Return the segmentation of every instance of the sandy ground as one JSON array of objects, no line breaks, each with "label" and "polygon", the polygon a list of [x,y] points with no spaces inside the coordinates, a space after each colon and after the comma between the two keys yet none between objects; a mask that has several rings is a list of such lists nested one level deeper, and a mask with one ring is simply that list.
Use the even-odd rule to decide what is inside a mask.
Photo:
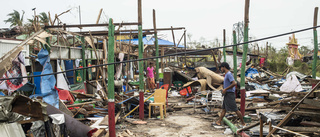
[{"label": "sandy ground", "polygon": [[[163,120],[158,119],[154,118],[149,119],[147,118],[144,120],[148,123],[144,125],[137,125],[131,124],[127,122],[121,122],[120,129],[116,131],[119,133],[127,129],[131,131],[135,136],[144,137],[227,137],[231,137],[234,135],[224,135],[223,133],[225,129],[216,129],[211,125],[214,120],[215,122],[218,117],[210,114],[203,114],[205,113],[199,114],[204,111],[198,109],[195,114],[193,108],[189,108],[187,109],[182,109],[181,111],[167,112],[167,117]],[[179,99],[173,99],[169,100],[169,103],[173,104],[177,103],[181,104],[185,104],[181,98]]]}]

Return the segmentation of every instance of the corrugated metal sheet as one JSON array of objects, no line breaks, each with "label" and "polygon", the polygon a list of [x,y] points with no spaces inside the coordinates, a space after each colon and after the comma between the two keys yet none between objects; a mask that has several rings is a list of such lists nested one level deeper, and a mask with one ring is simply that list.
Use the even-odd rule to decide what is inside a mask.
[{"label": "corrugated metal sheet", "polygon": [[1,137],[25,137],[24,131],[23,130],[21,126],[21,124],[19,124],[15,122],[16,123],[4,123],[0,124],[0,133]]},{"label": "corrugated metal sheet", "polygon": [[[1,57],[5,55],[5,54],[11,50],[16,46],[20,44],[22,42],[21,40],[1,39],[0,40],[0,55]],[[25,45],[23,50],[22,51],[25,57],[29,57],[29,45]],[[30,65],[30,63],[29,59],[25,59],[25,65],[28,66]]]},{"label": "corrugated metal sheet", "polygon": [[[50,54],[50,58],[53,59],[59,59],[60,57],[59,53],[60,51],[60,47],[52,46],[51,49],[52,52]],[[61,47],[61,59],[69,59],[69,48],[67,47]]]}]

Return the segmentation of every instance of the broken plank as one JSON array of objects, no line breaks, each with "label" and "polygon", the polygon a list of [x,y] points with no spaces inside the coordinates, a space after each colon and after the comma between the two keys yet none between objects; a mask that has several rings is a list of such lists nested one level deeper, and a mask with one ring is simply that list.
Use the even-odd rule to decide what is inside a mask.
[{"label": "broken plank", "polygon": [[239,133],[243,131],[246,131],[260,124],[260,122],[256,122],[258,123],[255,123],[245,127],[246,128],[239,129],[237,132]]},{"label": "broken plank", "polygon": [[319,112],[315,112],[303,111],[295,111],[294,113],[295,115],[306,116],[316,118],[320,118],[320,113]]},{"label": "broken plank", "polygon": [[[318,82],[312,89],[312,90],[305,95],[300,101],[299,103],[295,105],[292,109],[281,122],[276,126],[281,127],[286,124],[287,124],[287,123],[292,117],[294,112],[304,100],[305,99],[308,97],[309,97],[309,95],[313,94],[316,89],[318,89],[319,85],[320,87],[320,82]],[[278,131],[278,127],[277,129],[275,128],[270,132],[268,133],[267,137],[268,137],[272,136],[270,135]]]},{"label": "broken plank", "polygon": [[73,114],[61,100],[59,98],[59,110],[70,116],[73,116]]},{"label": "broken plank", "polygon": [[[103,125],[104,126],[108,126],[109,122],[108,124],[108,115],[106,115],[103,120],[99,123],[99,126]],[[120,115],[120,111],[119,111],[116,116],[115,119],[115,124],[116,124],[118,120]]]},{"label": "broken plank", "polygon": [[320,100],[309,99],[305,99],[303,102],[303,103],[308,104],[314,106],[320,106]]},{"label": "broken plank", "polygon": [[126,129],[126,131],[131,137],[133,134],[130,130]]},{"label": "broken plank", "polygon": [[107,131],[103,128],[99,129],[91,136],[94,137],[102,137],[106,132]]},{"label": "broken plank", "polygon": [[65,105],[69,108],[70,107],[75,107],[84,105],[89,104],[94,104],[98,101],[91,101],[89,102],[80,103],[69,105]]},{"label": "broken plank", "polygon": [[116,124],[119,118],[121,111],[119,111],[116,116],[115,119],[115,124]]},{"label": "broken plank", "polygon": [[244,109],[247,111],[253,111],[257,109],[266,109],[268,107],[264,106],[261,106],[263,107],[251,107]]},{"label": "broken plank", "polygon": [[299,123],[302,125],[307,126],[311,126],[320,127],[320,123],[316,122],[307,121],[303,121]]},{"label": "broken plank", "polygon": [[75,96],[82,96],[90,98],[93,98],[95,96],[92,94],[84,94],[79,92],[73,91],[68,91],[72,94],[75,94]]},{"label": "broken plank", "polygon": [[318,127],[300,127],[288,126],[284,126],[284,128],[292,131],[299,132],[318,132],[319,133],[320,132],[320,128]]},{"label": "broken plank", "polygon": [[305,137],[309,137],[306,135],[304,135],[290,130],[279,127],[275,126],[271,126],[274,128],[282,130],[287,132],[301,136]]},{"label": "broken plank", "polygon": [[[188,108],[193,108],[195,106],[191,105],[193,106],[189,105],[191,106],[175,106],[174,109]],[[200,106],[196,106],[196,108],[206,107],[208,105],[202,105]]]},{"label": "broken plank", "polygon": [[109,122],[108,124],[108,115],[106,115],[103,120],[99,123],[99,126],[108,126]]}]

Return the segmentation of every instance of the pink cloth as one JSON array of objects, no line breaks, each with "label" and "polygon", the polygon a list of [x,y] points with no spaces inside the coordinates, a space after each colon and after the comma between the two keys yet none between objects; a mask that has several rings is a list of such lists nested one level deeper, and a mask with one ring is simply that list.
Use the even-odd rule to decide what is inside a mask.
[{"label": "pink cloth", "polygon": [[154,78],[154,76],[153,72],[154,68],[152,66],[151,68],[149,67],[147,68],[148,74],[149,79],[150,78]]},{"label": "pink cloth", "polygon": [[266,58],[260,58],[260,67],[264,67],[265,59]]}]

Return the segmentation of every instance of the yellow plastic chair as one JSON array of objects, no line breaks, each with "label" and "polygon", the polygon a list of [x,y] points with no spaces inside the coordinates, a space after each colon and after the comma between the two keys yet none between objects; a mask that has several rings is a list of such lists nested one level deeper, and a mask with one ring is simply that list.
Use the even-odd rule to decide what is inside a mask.
[{"label": "yellow plastic chair", "polygon": [[[154,103],[150,103],[149,106],[149,118],[151,118],[151,109],[153,105],[154,107],[154,113],[155,111],[155,107],[158,106],[160,107],[160,115],[162,120],[164,118],[165,115],[166,117],[166,90],[164,89],[156,89],[155,92],[154,99]],[[164,112],[164,116],[163,115],[163,110]]]}]

